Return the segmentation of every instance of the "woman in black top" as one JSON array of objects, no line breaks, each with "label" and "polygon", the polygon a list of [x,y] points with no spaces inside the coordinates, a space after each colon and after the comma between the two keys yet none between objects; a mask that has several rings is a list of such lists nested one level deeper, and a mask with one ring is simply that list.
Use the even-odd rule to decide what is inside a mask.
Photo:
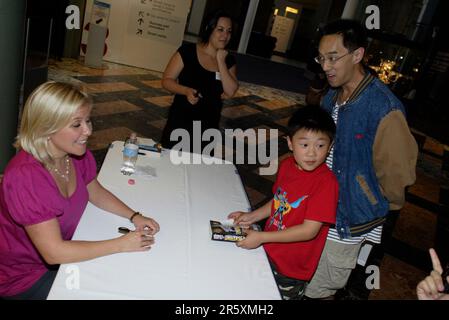
[{"label": "woman in black top", "polygon": [[183,44],[171,58],[163,74],[162,85],[165,89],[175,94],[174,101],[170,109],[168,119],[162,134],[161,143],[164,148],[171,148],[177,144],[179,140],[170,141],[170,135],[172,131],[179,128],[184,129],[190,134],[190,150],[183,149],[183,151],[200,152],[208,142],[197,143],[201,150],[193,150],[193,140],[200,137],[193,137],[193,121],[201,121],[201,135],[206,129],[213,128],[218,129],[222,106],[222,98],[230,98],[235,94],[238,88],[235,60],[225,49],[231,38],[232,22],[230,16],[220,11],[215,13],[203,29],[200,35],[201,41],[197,44],[189,43]]}]

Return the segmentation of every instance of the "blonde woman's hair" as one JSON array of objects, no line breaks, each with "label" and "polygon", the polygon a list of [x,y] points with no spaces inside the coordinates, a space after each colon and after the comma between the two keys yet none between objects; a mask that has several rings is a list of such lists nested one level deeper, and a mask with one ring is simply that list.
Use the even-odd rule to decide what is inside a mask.
[{"label": "blonde woman's hair", "polygon": [[83,106],[91,107],[92,101],[90,97],[80,88],[72,84],[50,81],[36,88],[27,99],[23,112],[19,132],[16,138],[15,146],[24,150],[33,155],[39,161],[45,165],[52,164],[54,160],[49,150],[49,137],[69,124],[74,114]]}]

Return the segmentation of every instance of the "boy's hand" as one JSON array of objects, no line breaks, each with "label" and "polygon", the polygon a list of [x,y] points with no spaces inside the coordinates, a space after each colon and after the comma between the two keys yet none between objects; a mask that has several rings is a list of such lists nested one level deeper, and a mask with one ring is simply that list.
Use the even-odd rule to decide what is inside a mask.
[{"label": "boy's hand", "polygon": [[234,221],[234,225],[237,225],[243,227],[247,227],[251,225],[254,221],[251,213],[239,211],[237,211],[229,214],[228,217],[229,219],[233,219]]},{"label": "boy's hand", "polygon": [[245,239],[237,242],[236,245],[239,247],[246,249],[254,249],[258,247],[262,244],[262,232],[257,231],[250,229],[249,229],[245,231],[247,235]]},{"label": "boy's hand", "polygon": [[228,219],[232,219],[237,220],[239,216],[245,213],[241,211],[236,211],[234,212],[233,212],[228,215]]}]

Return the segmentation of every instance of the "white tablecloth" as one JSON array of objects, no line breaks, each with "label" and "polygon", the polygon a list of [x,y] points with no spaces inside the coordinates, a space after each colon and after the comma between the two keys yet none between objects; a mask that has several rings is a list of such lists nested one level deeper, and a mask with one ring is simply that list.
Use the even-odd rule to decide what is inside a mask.
[{"label": "white tablecloth", "polygon": [[[229,213],[236,210],[249,210],[249,202],[234,164],[210,165],[201,164],[177,165],[171,164],[169,151],[164,151],[160,159],[140,155],[137,165],[148,165],[156,169],[157,177],[125,176],[120,173],[123,142],[116,141],[111,146],[105,159],[98,178],[103,185],[132,208],[156,219],[161,227],[151,251],[116,254],[78,263],[62,265],[47,299],[255,299],[281,299],[265,253],[262,247],[252,250],[246,250],[236,247],[233,243],[210,240],[209,220],[225,220]],[[121,226],[132,228],[131,223],[125,219],[105,212],[89,204],[74,235],[74,240],[103,240],[119,236],[117,229]],[[134,185],[127,184],[130,178],[136,180]]]}]

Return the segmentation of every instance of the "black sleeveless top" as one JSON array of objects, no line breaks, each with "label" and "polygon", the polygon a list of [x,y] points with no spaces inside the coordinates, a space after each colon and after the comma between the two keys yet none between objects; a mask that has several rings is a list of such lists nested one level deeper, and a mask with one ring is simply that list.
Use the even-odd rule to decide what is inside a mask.
[{"label": "black sleeveless top", "polygon": [[[163,146],[168,148],[174,144],[169,142],[170,132],[177,128],[183,128],[192,133],[192,125],[193,121],[201,121],[201,132],[209,128],[218,128],[222,109],[222,101],[221,96],[223,92],[222,82],[216,78],[216,72],[209,71],[202,67],[198,59],[196,43],[185,43],[177,50],[181,56],[184,66],[178,77],[178,83],[182,85],[196,89],[202,96],[196,105],[191,105],[188,101],[186,96],[176,94],[172,105],[169,112],[167,123],[162,136],[161,142]],[[232,55],[228,54],[225,61],[228,69],[235,65],[235,59]]]}]

